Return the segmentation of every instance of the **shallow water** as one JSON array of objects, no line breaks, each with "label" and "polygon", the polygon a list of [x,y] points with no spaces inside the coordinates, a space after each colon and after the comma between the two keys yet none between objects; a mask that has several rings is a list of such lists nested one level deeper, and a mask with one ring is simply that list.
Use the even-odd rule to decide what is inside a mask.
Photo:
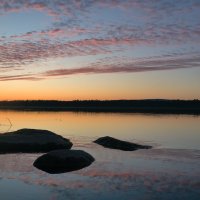
[{"label": "shallow water", "polygon": [[[63,112],[24,112],[0,111],[0,133],[16,130],[22,128],[29,128],[46,129],[71,139],[74,144],[73,149],[83,149],[95,157],[96,161],[90,166],[81,170],[63,174],[51,175],[34,168],[31,163],[41,154],[10,154],[0,155],[0,197],[7,200],[24,199],[28,200],[39,199],[59,200],[70,199],[137,199],[141,200],[154,199],[199,199],[200,191],[200,117],[196,116],[182,115],[153,115],[133,114],[85,113]],[[91,142],[97,138],[106,135],[112,136],[120,139],[153,145],[155,148],[148,150],[140,150],[132,152],[127,152],[116,150],[107,149]]]}]

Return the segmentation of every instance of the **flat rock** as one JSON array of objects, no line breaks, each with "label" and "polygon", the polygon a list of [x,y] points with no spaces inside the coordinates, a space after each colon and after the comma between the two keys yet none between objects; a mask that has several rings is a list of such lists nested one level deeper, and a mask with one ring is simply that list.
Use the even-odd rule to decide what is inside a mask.
[{"label": "flat rock", "polygon": [[31,129],[21,129],[13,132],[9,132],[4,134],[0,134],[0,153],[21,153],[19,152],[27,153],[42,152],[46,152],[51,151],[57,149],[70,149],[73,144],[69,141],[71,140],[66,139],[61,136],[54,133],[50,131],[45,130]]},{"label": "flat rock", "polygon": [[152,148],[152,146],[142,145],[129,142],[120,140],[107,136],[99,138],[93,142],[103,146],[107,148],[116,149],[127,151],[132,151],[140,149],[147,149]]},{"label": "flat rock", "polygon": [[89,154],[81,150],[70,150],[60,149],[62,150],[58,150],[52,151],[43,155],[36,159],[34,163],[33,164],[35,167],[43,171],[47,172],[51,174],[62,173],[68,172],[81,169],[90,165],[95,159]]}]

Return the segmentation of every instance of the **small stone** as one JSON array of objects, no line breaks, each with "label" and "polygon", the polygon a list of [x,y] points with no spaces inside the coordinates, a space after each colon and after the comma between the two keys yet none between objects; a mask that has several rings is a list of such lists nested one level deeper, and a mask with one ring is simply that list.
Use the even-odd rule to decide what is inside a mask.
[{"label": "small stone", "polygon": [[129,142],[120,140],[107,136],[99,138],[93,142],[103,146],[107,148],[116,149],[127,151],[133,151],[139,149],[147,149],[152,148],[152,146],[142,145]]}]

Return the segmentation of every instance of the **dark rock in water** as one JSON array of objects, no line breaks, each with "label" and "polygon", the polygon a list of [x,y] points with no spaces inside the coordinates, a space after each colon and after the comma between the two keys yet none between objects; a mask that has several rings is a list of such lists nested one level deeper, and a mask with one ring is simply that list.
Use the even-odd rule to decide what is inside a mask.
[{"label": "dark rock in water", "polygon": [[3,134],[0,134],[0,153],[17,153],[21,152],[25,153],[44,152],[53,151],[51,150],[60,149],[69,149],[71,148],[73,144],[67,139],[63,138],[63,137],[52,132],[46,130],[28,129],[20,129],[20,130]]},{"label": "dark rock in water", "polygon": [[90,165],[95,159],[89,154],[81,150],[70,150],[60,149],[62,150],[58,150],[52,151],[43,155],[36,159],[36,160],[33,164],[35,167],[43,171],[47,172],[51,174],[61,173],[68,172],[81,169]]},{"label": "dark rock in water", "polygon": [[103,146],[107,148],[116,149],[127,151],[133,151],[139,149],[147,149],[152,148],[151,146],[143,145],[141,145],[125,141],[120,140],[107,136],[99,138],[93,142]]}]

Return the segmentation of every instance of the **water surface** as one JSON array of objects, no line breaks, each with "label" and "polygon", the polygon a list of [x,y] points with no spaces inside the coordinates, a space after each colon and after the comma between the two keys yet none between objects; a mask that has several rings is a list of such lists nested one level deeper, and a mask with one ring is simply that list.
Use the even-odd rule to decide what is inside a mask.
[{"label": "water surface", "polygon": [[[4,111],[0,111],[0,132],[3,133],[8,131],[12,131],[24,128],[46,129],[69,138],[70,138],[76,142],[86,143],[83,140],[91,141],[95,138],[107,135],[119,138],[120,139],[150,143],[154,144],[155,146],[180,149],[200,149],[200,116],[182,115],[155,115],[139,114],[95,113],[73,112],[28,112]],[[9,126],[11,122],[12,126]]]},{"label": "water surface", "polygon": [[[12,200],[15,199],[47,199],[51,200],[78,199],[137,199],[141,200],[152,199],[198,199],[200,194],[200,124],[200,117],[196,116],[182,115],[158,115],[103,113],[86,113],[64,112],[24,112],[0,111],[0,132],[13,131],[22,128],[26,128],[47,129],[70,139],[74,144],[73,149],[83,149],[95,157],[96,161],[90,166],[84,169],[68,173],[55,175],[50,175],[35,168],[31,165],[40,154],[8,154],[0,155],[0,196],[4,199]],[[116,150],[107,149],[91,142],[97,138],[106,135],[112,136],[121,139],[146,144],[153,145],[154,148],[150,150],[140,150],[132,152],[127,152]]]}]

